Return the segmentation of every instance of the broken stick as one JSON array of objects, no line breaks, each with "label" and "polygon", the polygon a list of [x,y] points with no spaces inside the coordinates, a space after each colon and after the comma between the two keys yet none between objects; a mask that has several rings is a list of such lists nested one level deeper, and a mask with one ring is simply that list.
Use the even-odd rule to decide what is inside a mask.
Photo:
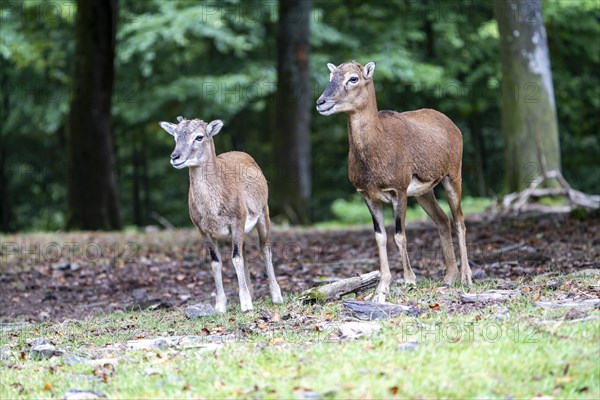
[{"label": "broken stick", "polygon": [[361,290],[365,290],[373,287],[379,282],[380,276],[380,271],[374,271],[369,273],[364,274],[354,277],[341,280],[336,282],[312,288],[303,292],[299,298],[302,302],[324,302],[338,299],[347,294],[356,292]]}]

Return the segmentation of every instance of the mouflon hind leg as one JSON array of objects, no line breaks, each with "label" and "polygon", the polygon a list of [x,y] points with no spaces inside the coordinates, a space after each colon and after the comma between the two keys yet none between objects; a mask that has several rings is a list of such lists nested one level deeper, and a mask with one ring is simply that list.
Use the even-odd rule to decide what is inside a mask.
[{"label": "mouflon hind leg", "polygon": [[456,262],[451,232],[450,220],[446,214],[439,205],[432,190],[420,196],[416,197],[417,201],[436,225],[439,234],[446,267],[446,274],[444,280],[444,284],[448,285],[452,285],[458,276],[459,272]]}]

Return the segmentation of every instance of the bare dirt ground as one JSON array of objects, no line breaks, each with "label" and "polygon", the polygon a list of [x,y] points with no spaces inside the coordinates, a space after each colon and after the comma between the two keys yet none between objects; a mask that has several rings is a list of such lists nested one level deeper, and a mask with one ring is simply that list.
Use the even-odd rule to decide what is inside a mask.
[{"label": "bare dirt ground", "polygon": [[[59,320],[134,308],[159,307],[178,307],[190,304],[213,302],[214,283],[210,270],[206,246],[194,229],[146,233],[76,233],[9,235],[0,237],[0,322]],[[507,288],[544,274],[558,277],[580,270],[600,269],[600,219],[596,216],[581,220],[565,214],[549,214],[544,216],[515,218],[479,216],[467,219],[469,258],[476,280],[493,280],[498,288]],[[271,236],[276,273],[282,289],[286,295],[293,295],[322,282],[368,272],[378,267],[376,244],[370,227],[334,230],[273,229]],[[418,280],[431,279],[441,281],[444,271],[442,254],[436,228],[430,223],[412,223],[407,228],[409,257]],[[268,296],[267,278],[255,235],[251,235],[246,244],[246,259],[250,266],[255,296],[262,297]],[[237,303],[237,282],[227,246],[221,250],[224,260],[224,280],[230,306]],[[396,246],[388,226],[388,253],[397,290],[401,290],[401,269]],[[598,292],[589,294],[598,298]]]}]

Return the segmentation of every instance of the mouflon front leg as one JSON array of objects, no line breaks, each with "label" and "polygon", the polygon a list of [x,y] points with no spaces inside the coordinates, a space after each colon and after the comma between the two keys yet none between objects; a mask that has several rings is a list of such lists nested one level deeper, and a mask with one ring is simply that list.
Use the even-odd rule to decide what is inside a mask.
[{"label": "mouflon front leg", "polygon": [[382,205],[380,202],[372,200],[366,196],[363,196],[371,214],[373,221],[374,232],[379,254],[380,266],[380,281],[376,289],[373,300],[380,303],[385,303],[385,297],[389,292],[389,288],[391,280],[391,275],[388,262],[387,251],[387,237],[385,229]]},{"label": "mouflon front leg", "polygon": [[211,259],[211,269],[215,283],[216,289],[216,301],[215,308],[218,312],[222,313],[226,313],[226,305],[227,301],[223,285],[222,272],[222,259],[217,245],[217,241],[211,238],[208,238],[208,247]]},{"label": "mouflon front leg", "polygon": [[243,312],[249,311],[253,309],[252,301],[246,278],[246,270],[245,272],[243,253],[243,228],[235,227],[232,230],[232,262],[234,266],[238,280],[240,304]]},{"label": "mouflon front leg", "polygon": [[400,253],[401,263],[403,267],[403,271],[405,283],[415,285],[416,283],[416,277],[410,265],[406,243],[405,226],[405,218],[407,203],[407,194],[399,191],[396,196],[392,198],[395,222],[395,231],[394,238]]}]

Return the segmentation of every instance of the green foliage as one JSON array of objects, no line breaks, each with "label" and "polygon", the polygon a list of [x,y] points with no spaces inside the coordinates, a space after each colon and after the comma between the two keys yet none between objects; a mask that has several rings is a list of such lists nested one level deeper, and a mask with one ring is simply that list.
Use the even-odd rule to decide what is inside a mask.
[{"label": "green foliage", "polygon": [[[320,225],[325,227],[330,226],[342,226],[349,225],[370,224],[372,220],[369,212],[360,195],[352,195],[348,200],[344,199],[338,199],[334,201],[331,207],[333,213],[335,217],[332,221]],[[482,212],[491,206],[492,202],[490,198],[464,197],[462,201],[463,214],[467,215]],[[422,208],[416,204],[407,208],[406,217],[406,221],[423,220],[427,220],[428,216]],[[384,216],[386,221],[390,223],[394,220],[391,206],[384,207]],[[439,199],[440,205],[446,214],[451,216],[449,205],[445,200]]]},{"label": "green foliage", "polygon": [[[167,161],[174,143],[156,124],[162,120],[174,121],[178,115],[225,120],[225,128],[216,140],[217,152],[239,149],[251,153],[266,172],[271,185],[278,185],[278,168],[272,162],[271,141],[273,95],[276,85],[276,37],[277,1],[247,3],[240,0],[217,2],[129,0],[121,2],[117,36],[116,77],[113,107],[117,173],[125,225],[158,224],[156,217],[160,215],[176,225],[189,225],[187,210],[187,173],[172,169]],[[314,0],[311,24],[313,100],[319,96],[329,80],[325,62],[341,63],[348,60],[377,61],[376,82],[380,109],[407,110],[430,106],[447,114],[462,128],[464,139],[464,194],[489,196],[499,191],[503,170],[503,146],[500,131],[500,75],[498,36],[491,2],[402,1],[366,2],[359,0]],[[67,172],[64,127],[70,99],[75,7],[71,2],[58,2],[49,14],[37,1],[9,2],[3,9],[0,41],[1,83],[0,133],[2,180],[2,230],[64,229]],[[565,177],[579,190],[600,193],[597,156],[600,151],[600,86],[597,74],[600,64],[600,43],[591,39],[600,35],[597,1],[543,1],[553,70]],[[313,220],[320,221],[336,218],[334,200],[348,199],[354,190],[347,177],[347,139],[345,116],[323,117],[314,112],[312,122],[313,172]],[[272,211],[277,218],[277,205],[272,203]]]}]

